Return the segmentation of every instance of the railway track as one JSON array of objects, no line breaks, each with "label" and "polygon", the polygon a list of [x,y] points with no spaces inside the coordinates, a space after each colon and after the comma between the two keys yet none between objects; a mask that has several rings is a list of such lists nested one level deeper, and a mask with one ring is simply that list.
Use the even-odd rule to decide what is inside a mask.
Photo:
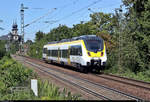
[{"label": "railway track", "polygon": [[[107,74],[103,73],[101,74],[97,74],[93,73],[95,74],[90,73],[89,74],[102,78],[113,81],[121,83],[126,84],[137,87],[147,90],[149,90],[150,92],[150,83],[148,82],[146,82],[142,81],[129,78],[119,76],[111,74]],[[35,59],[41,62],[45,62],[43,60],[37,59]],[[30,58],[30,59],[32,58],[24,56],[22,57]]]},{"label": "railway track", "polygon": [[[123,92],[117,90],[112,88],[107,87],[103,85],[98,84],[100,83],[95,83],[89,80],[80,78],[81,77],[76,76],[60,71],[56,69],[52,69],[45,67],[47,66],[40,65],[27,61],[25,62],[33,66],[35,66],[40,70],[56,78],[64,81],[65,82],[69,83],[74,86],[77,87],[86,92],[93,95],[94,96],[100,99],[107,100],[111,100],[114,98],[111,98],[107,96],[108,97],[104,96],[101,92],[101,94],[98,92],[94,91],[87,87],[86,86],[92,86],[103,89],[108,91],[109,89],[109,93],[111,92],[122,96],[123,97],[127,97],[125,98],[130,99],[138,101],[142,101],[143,99],[133,96]],[[71,82],[71,81],[66,79],[62,77],[57,76],[56,74],[52,73],[52,71],[55,71],[60,73],[58,74],[63,73],[63,75],[67,75],[68,76],[77,79],[75,80],[80,80],[80,82],[88,83],[88,85],[85,85],[85,87],[83,85],[79,85],[78,82],[74,83],[76,82]],[[25,58],[29,58],[31,59],[33,58],[27,57]],[[96,75],[99,77],[101,76]],[[39,61],[41,61],[40,59]]]},{"label": "railway track", "polygon": [[[56,75],[50,72],[51,69],[47,68],[44,66],[42,66],[42,67],[36,64],[26,61],[28,64],[35,66],[40,70],[43,72],[48,73],[46,74],[51,75],[56,78],[63,81],[68,83],[74,86],[79,88],[84,91],[86,91],[86,92],[91,94],[101,99],[108,100],[110,100],[110,98],[105,97],[105,96],[92,91],[89,89],[85,87],[83,87],[73,82],[69,81],[66,79]],[[45,70],[45,68],[49,70],[50,71]],[[43,70],[43,68],[44,68],[44,69]]]},{"label": "railway track", "polygon": [[[107,100],[113,100],[113,99],[107,96],[103,95],[103,93],[99,94],[101,93],[93,91],[87,87],[83,87],[86,86],[86,85],[83,86],[75,82],[70,82],[72,81],[65,79],[67,78],[60,77],[55,74],[54,75],[51,71],[54,69],[50,69],[44,66],[35,64],[30,62],[26,61],[27,63],[35,66],[42,71],[58,79],[68,83],[74,86],[79,88],[84,91],[85,91],[90,94],[100,99]],[[88,86],[93,86],[104,89],[104,90],[108,90],[112,92],[116,92],[115,93],[126,97],[126,99],[127,99],[131,100],[130,99],[138,101],[139,101],[143,100],[136,97],[129,95],[113,89],[111,88],[106,87],[102,85],[97,84],[87,80],[83,79],[79,77],[77,77],[73,75],[73,76],[68,74],[64,72],[61,72],[57,70],[54,70],[65,75],[69,76],[78,80],[79,80],[84,83],[88,83],[90,85]]]},{"label": "railway track", "polygon": [[150,83],[148,82],[146,82],[138,80],[128,78],[114,75],[110,74],[100,74],[102,75],[96,74],[91,74],[97,76],[98,77],[113,81],[125,84],[140,88],[147,90],[149,90],[150,92]]}]

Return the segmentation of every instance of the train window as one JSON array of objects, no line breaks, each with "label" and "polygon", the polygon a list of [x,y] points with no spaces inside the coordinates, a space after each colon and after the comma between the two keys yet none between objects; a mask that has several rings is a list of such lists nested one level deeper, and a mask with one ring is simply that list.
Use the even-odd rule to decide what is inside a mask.
[{"label": "train window", "polygon": [[68,54],[68,50],[67,49],[65,50],[61,50],[62,58],[67,58]]},{"label": "train window", "polygon": [[82,50],[81,45],[73,45],[72,47],[71,45],[71,50],[70,55],[75,55],[82,56]]},{"label": "train window", "polygon": [[52,50],[52,56],[54,57],[58,57],[58,50]]},{"label": "train window", "polygon": [[50,50],[50,56],[52,56],[52,50]]},{"label": "train window", "polygon": [[56,50],[52,50],[52,57],[56,57],[57,55],[57,54]]},{"label": "train window", "polygon": [[48,50],[48,56],[50,56],[50,50]]},{"label": "train window", "polygon": [[56,57],[58,57],[58,50],[55,50],[56,55],[55,53]]},{"label": "train window", "polygon": [[71,46],[70,53],[70,55],[74,55],[75,51],[74,53],[74,48],[75,47]]},{"label": "train window", "polygon": [[51,56],[53,57],[54,56],[53,51],[52,49],[51,51]]},{"label": "train window", "polygon": [[56,50],[52,50],[53,54],[52,54],[54,58],[56,56],[55,51]]},{"label": "train window", "polygon": [[103,40],[99,40],[91,39],[87,39],[89,40],[85,40],[85,42],[86,46],[89,51],[97,52],[98,51],[102,51],[103,49]]},{"label": "train window", "polygon": [[60,49],[58,49],[58,55],[60,58]]},{"label": "train window", "polygon": [[78,47],[78,50],[77,53],[78,51],[77,55],[82,56],[82,49],[80,44]]}]

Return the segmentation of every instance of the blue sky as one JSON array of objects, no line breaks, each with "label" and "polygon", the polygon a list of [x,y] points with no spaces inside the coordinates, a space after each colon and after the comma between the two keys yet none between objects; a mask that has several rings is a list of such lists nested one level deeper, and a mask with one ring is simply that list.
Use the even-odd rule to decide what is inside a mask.
[{"label": "blue sky", "polygon": [[[114,13],[115,8],[119,8],[122,3],[122,1],[120,0],[1,0],[0,5],[0,20],[3,20],[3,22],[0,22],[0,27],[2,27],[6,30],[0,30],[0,36],[2,35],[6,35],[11,29],[13,21],[16,20],[18,25],[19,31],[18,31],[20,34],[20,7],[22,2],[26,8],[27,6],[28,8],[29,9],[25,9],[25,13],[24,17],[25,21],[25,25],[28,24],[42,16],[50,12],[49,14],[36,22],[25,28],[25,41],[29,39],[33,41],[35,37],[35,33],[40,30],[46,33],[50,31],[52,29],[56,27],[58,27],[59,24],[64,24],[68,26],[68,27],[72,27],[74,25],[72,24],[77,24],[81,22],[79,21],[84,21],[86,22],[90,20],[90,18],[89,16],[92,12],[87,9],[90,8],[91,8],[92,11],[95,12]],[[57,21],[57,22],[52,24],[48,23],[44,23],[45,21],[54,22],[52,21]],[[56,10],[53,9],[56,8]]]}]

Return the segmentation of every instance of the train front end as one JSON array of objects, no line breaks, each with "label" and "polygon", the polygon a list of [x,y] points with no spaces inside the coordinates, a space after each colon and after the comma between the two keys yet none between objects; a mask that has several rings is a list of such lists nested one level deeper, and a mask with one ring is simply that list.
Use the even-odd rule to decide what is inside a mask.
[{"label": "train front end", "polygon": [[99,37],[92,35],[90,36],[89,36],[84,39],[84,42],[86,50],[86,56],[85,58],[86,64],[89,68],[94,69],[100,70],[104,68],[107,60],[106,49],[106,47],[103,39]]}]

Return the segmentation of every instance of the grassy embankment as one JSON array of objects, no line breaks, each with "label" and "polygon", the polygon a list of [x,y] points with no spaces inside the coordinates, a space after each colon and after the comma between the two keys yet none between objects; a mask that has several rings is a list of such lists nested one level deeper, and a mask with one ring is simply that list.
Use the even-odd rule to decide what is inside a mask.
[{"label": "grassy embankment", "polygon": [[[30,69],[21,65],[21,64],[13,60],[12,58],[5,56],[0,61],[0,100],[78,100],[80,99],[80,95],[73,95],[65,89],[61,92],[58,87],[51,83],[47,81],[41,81],[41,79],[37,77],[36,73],[34,72]],[[34,78],[38,79],[38,97],[34,95],[34,94],[30,88],[30,81],[33,77]],[[12,87],[25,87],[25,90],[21,90],[19,91],[15,90],[11,90]]]},{"label": "grassy embankment", "polygon": [[129,69],[123,72],[124,73],[119,73],[118,71],[118,67],[114,67],[116,68],[112,68],[106,69],[103,71],[106,73],[113,74],[125,77],[130,78],[137,79],[135,80],[140,80],[148,82],[150,82],[150,70],[147,70],[142,72],[138,72],[136,73],[129,70]]}]

